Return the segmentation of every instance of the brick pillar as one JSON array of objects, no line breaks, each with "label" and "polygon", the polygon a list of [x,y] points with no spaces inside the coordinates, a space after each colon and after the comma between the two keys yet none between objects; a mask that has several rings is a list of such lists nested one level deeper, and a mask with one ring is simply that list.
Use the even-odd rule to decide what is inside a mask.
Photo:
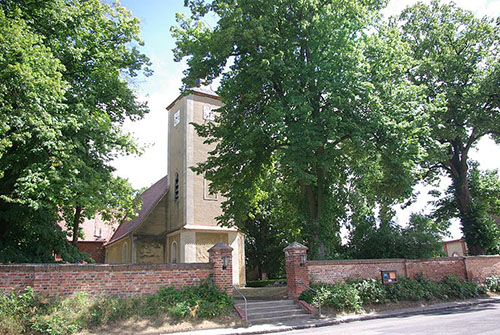
[{"label": "brick pillar", "polygon": [[[233,248],[221,242],[219,242],[208,250],[209,254],[209,262],[213,264],[214,270],[214,284],[229,295],[232,295],[232,285],[233,281],[232,274],[232,254]],[[224,258],[226,258],[226,266],[224,269]]]},{"label": "brick pillar", "polygon": [[[306,285],[310,285],[307,266],[307,252],[308,248],[298,242],[294,242],[284,249],[285,254],[286,268],[288,295],[289,299],[299,300],[298,298],[302,292],[308,288],[298,283],[301,282]],[[305,260],[305,263],[302,261]]]}]

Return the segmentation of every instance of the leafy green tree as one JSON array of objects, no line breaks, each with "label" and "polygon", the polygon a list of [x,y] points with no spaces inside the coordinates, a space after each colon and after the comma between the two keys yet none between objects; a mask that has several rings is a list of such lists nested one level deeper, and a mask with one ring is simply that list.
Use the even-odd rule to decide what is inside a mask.
[{"label": "leafy green tree", "polygon": [[[500,178],[497,170],[491,170],[481,171],[478,166],[478,162],[470,162],[472,167],[468,172],[468,188],[471,198],[473,212],[476,216],[476,230],[472,232],[467,230],[463,227],[465,235],[473,233],[476,240],[480,241],[487,254],[497,254],[500,250],[500,228],[497,221],[500,217]],[[436,209],[433,214],[436,219],[444,221],[460,218],[460,213],[455,194],[455,189],[452,184],[445,192],[443,197],[434,202]],[[435,191],[434,195],[440,198],[441,194]]]},{"label": "leafy green tree", "polygon": [[[214,191],[219,191],[228,199],[224,204],[225,211],[244,212],[256,193],[264,176],[271,170],[293,191],[287,201],[304,220],[298,220],[301,234],[306,241],[314,258],[332,257],[340,246],[340,222],[347,216],[350,184],[368,190],[374,200],[388,204],[409,195],[415,178],[414,170],[420,155],[418,137],[426,118],[419,116],[420,90],[406,81],[404,74],[412,64],[405,54],[409,47],[399,39],[397,30],[377,26],[378,11],[385,5],[385,1],[301,1],[253,0],[236,2],[227,0],[199,1],[185,1],[193,14],[189,17],[178,14],[179,26],[171,28],[177,40],[175,55],[177,62],[187,56],[186,85],[195,85],[197,78],[202,78],[202,84],[208,84],[221,75],[221,85],[218,92],[225,107],[218,109],[217,123],[196,126],[198,133],[210,143],[218,143],[208,160],[196,167],[195,172],[203,173],[211,180]],[[213,29],[204,24],[203,17],[211,12],[219,19]],[[233,216],[223,216],[220,223],[242,225]],[[381,34],[368,33],[379,27]]]},{"label": "leafy green tree", "polygon": [[[114,176],[110,161],[118,155],[138,153],[139,150],[129,134],[123,132],[121,126],[126,119],[138,120],[149,110],[145,104],[138,101],[129,84],[139,72],[149,75],[148,59],[137,50],[140,41],[138,20],[117,3],[109,5],[97,0],[86,1],[70,0],[28,1],[24,2],[0,0],[2,27],[0,61],[2,65],[1,79],[2,99],[0,159],[1,182],[0,199],[0,240],[4,245],[14,232],[27,232],[16,225],[31,226],[37,224],[51,231],[56,220],[64,218],[73,232],[73,245],[77,243],[80,222],[86,217],[92,217],[97,211],[106,218],[130,216],[135,207],[133,188],[124,180]],[[12,211],[31,213],[23,219],[12,220]],[[46,248],[53,248],[53,244],[47,243]]]},{"label": "leafy green tree", "polygon": [[[265,175],[251,201],[246,208],[242,206],[232,206],[224,212],[225,220],[234,220],[240,222],[239,228],[245,235],[245,252],[247,259],[247,270],[257,270],[260,279],[266,274],[268,278],[282,278],[284,271],[284,257],[276,257],[283,254],[283,249],[294,241],[301,241],[299,223],[302,218],[298,215],[293,207],[289,206],[289,198],[292,191],[278,176],[271,172]],[[233,211],[233,209],[241,210],[241,216]]]},{"label": "leafy green tree", "polygon": [[444,236],[449,225],[447,222],[439,223],[424,215],[420,214],[412,214],[407,227],[402,227],[393,223],[378,225],[373,217],[369,217],[362,223],[358,223],[352,231],[347,249],[347,254],[349,257],[362,259],[395,258],[403,258],[412,259],[436,257],[442,255],[443,251],[442,237]]},{"label": "leafy green tree", "polygon": [[422,139],[429,153],[428,168],[431,176],[438,172],[444,172],[452,179],[455,197],[463,230],[472,255],[483,254],[487,251],[486,238],[480,222],[487,219],[473,203],[468,178],[470,149],[474,147],[480,138],[490,136],[498,142],[500,141],[500,114],[499,110],[500,98],[500,19],[476,18],[471,12],[460,9],[454,4],[441,4],[437,1],[433,1],[430,6],[420,3],[403,11],[398,22],[404,38],[411,47],[412,56],[416,62],[414,68],[407,73],[412,82],[418,85],[424,85],[427,99],[426,108],[429,114],[430,139]]}]

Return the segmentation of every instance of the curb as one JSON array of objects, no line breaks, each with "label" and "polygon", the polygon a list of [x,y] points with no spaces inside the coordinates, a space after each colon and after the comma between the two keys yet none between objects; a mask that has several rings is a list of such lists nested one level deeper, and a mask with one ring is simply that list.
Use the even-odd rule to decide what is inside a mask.
[{"label": "curb", "polygon": [[[223,332],[222,335],[251,335],[284,332],[295,330],[308,329],[336,325],[358,321],[362,321],[395,317],[399,316],[423,314],[463,307],[472,306],[488,303],[500,303],[500,297],[494,297],[479,299],[438,304],[421,307],[399,310],[395,310],[388,312],[383,312],[379,314],[364,315],[328,320],[318,320],[317,322],[310,324],[302,324],[287,326],[272,326],[266,329],[245,330],[230,332]],[[178,333],[165,333],[161,335],[190,334],[201,334],[221,334],[220,329],[202,330]]]}]

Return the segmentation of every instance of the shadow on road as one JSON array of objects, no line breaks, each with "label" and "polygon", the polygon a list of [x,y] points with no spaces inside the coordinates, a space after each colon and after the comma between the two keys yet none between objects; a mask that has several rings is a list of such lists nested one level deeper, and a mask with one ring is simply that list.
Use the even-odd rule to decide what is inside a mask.
[{"label": "shadow on road", "polygon": [[500,302],[491,302],[489,303],[484,303],[476,305],[468,306],[460,306],[447,309],[443,310],[432,310],[426,311],[414,312],[407,314],[396,316],[398,318],[404,318],[423,314],[428,315],[444,315],[461,314],[478,312],[488,310],[492,310],[499,307]]}]

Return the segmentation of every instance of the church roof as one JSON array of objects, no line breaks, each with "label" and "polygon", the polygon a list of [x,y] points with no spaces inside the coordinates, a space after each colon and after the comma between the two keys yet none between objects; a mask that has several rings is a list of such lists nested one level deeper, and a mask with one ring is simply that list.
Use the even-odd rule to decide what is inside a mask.
[{"label": "church roof", "polygon": [[162,178],[141,194],[142,205],[140,209],[137,213],[138,215],[133,219],[128,221],[124,221],[117,229],[107,244],[109,244],[127,236],[134,231],[141,225],[158,203],[164,196],[168,191],[169,186],[168,181],[168,176],[165,176]]},{"label": "church roof", "polygon": [[166,109],[169,110],[183,97],[189,93],[191,93],[200,96],[210,97],[215,99],[220,100],[220,98],[210,87],[204,86],[202,87],[194,87],[190,88],[184,93],[179,95]]}]

